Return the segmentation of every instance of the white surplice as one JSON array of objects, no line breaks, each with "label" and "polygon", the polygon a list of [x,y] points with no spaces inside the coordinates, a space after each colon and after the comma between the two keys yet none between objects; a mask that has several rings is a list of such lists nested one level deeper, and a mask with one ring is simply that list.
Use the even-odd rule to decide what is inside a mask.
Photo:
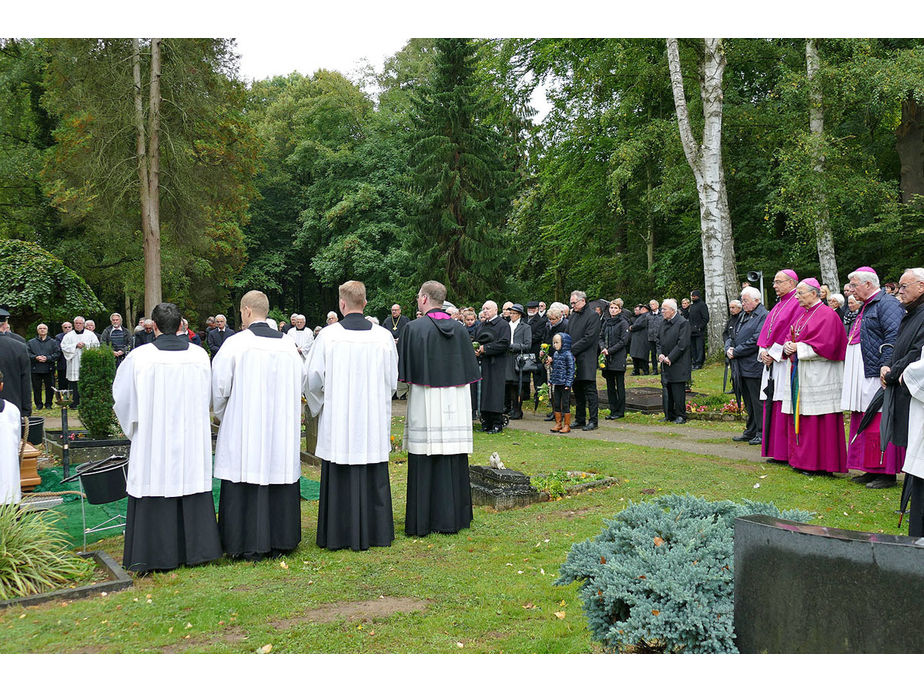
[{"label": "white surplice", "polygon": [[300,477],[300,445],[302,361],[292,340],[258,336],[247,328],[227,338],[212,360],[212,412],[221,422],[216,444],[214,477],[228,481],[262,485],[296,483]]},{"label": "white surplice", "polygon": [[908,429],[908,436],[905,459],[903,465],[902,472],[924,479],[924,348],[920,359],[910,364],[905,368],[902,374],[903,381],[910,391],[912,398],[909,406]]},{"label": "white surplice", "polygon": [[312,415],[320,415],[315,455],[323,460],[339,464],[373,464],[387,461],[390,453],[391,397],[396,390],[398,357],[393,336],[388,329],[373,324],[370,330],[349,330],[337,323],[325,327],[317,337],[306,361],[304,390]]},{"label": "white surplice", "polygon": [[5,401],[3,411],[0,411],[0,505],[20,502],[21,498],[20,477],[20,464],[19,453],[21,442],[21,418],[20,411],[17,406],[9,401]]},{"label": "white surplice", "polygon": [[411,384],[409,388],[404,434],[404,448],[410,453],[424,455],[448,455],[469,454],[473,453],[473,432],[471,420],[471,404],[470,385],[437,388]]},{"label": "white surplice", "polygon": [[[71,381],[79,381],[80,364],[81,362],[83,351],[88,348],[98,347],[100,343],[94,332],[85,329],[81,334],[73,330],[64,335],[61,345],[61,350],[66,360],[66,378]],[[85,344],[84,348],[78,348],[77,344],[81,342]]]},{"label": "white surplice", "polygon": [[[799,397],[800,414],[808,416],[841,413],[841,399],[844,375],[844,361],[832,361],[819,356],[809,344],[802,342],[797,342]],[[783,392],[782,411],[786,414],[793,414],[791,389],[792,359],[787,359],[784,364],[785,368],[783,378],[775,384]]]},{"label": "white surplice", "polygon": [[312,346],[314,340],[313,331],[307,327],[303,330],[299,330],[294,327],[284,334],[284,338],[294,341],[303,359],[307,358],[309,352]]},{"label": "white surplice", "polygon": [[180,351],[162,350],[150,343],[129,351],[116,373],[113,385],[114,409],[123,432],[132,441],[128,466],[127,493],[134,498],[151,497],[176,497],[212,491],[211,434],[209,411],[211,380],[208,354],[199,346],[190,343],[188,349]]}]

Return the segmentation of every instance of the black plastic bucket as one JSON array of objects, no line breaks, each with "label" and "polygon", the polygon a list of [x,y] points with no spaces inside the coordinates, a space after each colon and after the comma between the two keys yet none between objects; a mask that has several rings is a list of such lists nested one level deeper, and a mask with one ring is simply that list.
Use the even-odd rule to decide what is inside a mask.
[{"label": "black plastic bucket", "polygon": [[76,467],[76,475],[80,476],[87,501],[91,504],[100,504],[109,503],[126,497],[126,468],[128,464],[128,459],[123,457],[113,459],[88,471],[82,471],[92,465],[97,465],[99,462],[89,462]]},{"label": "black plastic bucket", "polygon": [[29,417],[29,428],[27,436],[27,440],[30,444],[35,445],[42,444],[44,433],[44,417]]}]

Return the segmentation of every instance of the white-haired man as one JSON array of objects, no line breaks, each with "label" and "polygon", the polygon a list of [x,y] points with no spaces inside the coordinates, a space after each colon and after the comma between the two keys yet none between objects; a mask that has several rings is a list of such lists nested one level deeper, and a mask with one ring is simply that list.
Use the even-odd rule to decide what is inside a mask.
[{"label": "white-haired man", "polygon": [[480,408],[482,420],[482,432],[494,434],[503,431],[503,415],[507,351],[510,344],[510,325],[498,316],[497,305],[492,299],[483,303],[482,312],[484,319],[475,339],[480,345],[475,355],[481,358],[481,369],[482,375]]},{"label": "white-haired man", "polygon": [[299,354],[305,360],[311,348],[314,341],[313,330],[306,328],[306,317],[301,314],[293,314],[292,319],[292,326],[285,334],[285,338],[289,339],[295,343]]},{"label": "white-haired man", "polygon": [[570,305],[573,311],[569,318],[568,332],[572,338],[572,351],[575,361],[575,375],[573,387],[575,402],[575,428],[579,427],[586,432],[598,428],[598,394],[596,384],[596,376],[598,368],[599,339],[601,328],[601,322],[598,314],[593,310],[588,308],[585,292],[576,290],[570,294]]},{"label": "white-haired man", "polygon": [[726,357],[730,360],[733,379],[736,383],[736,391],[740,392],[747,415],[746,427],[742,435],[734,437],[733,440],[757,445],[762,443],[762,409],[759,396],[761,376],[764,366],[757,358],[758,349],[757,341],[768,313],[762,304],[760,291],[753,287],[748,286],[742,290],[741,295],[739,318],[735,323],[725,343]]},{"label": "white-haired man", "polygon": [[208,333],[207,338],[207,344],[211,357],[214,358],[226,340],[235,334],[235,330],[228,326],[226,316],[222,314],[218,314],[215,318],[215,328]]},{"label": "white-haired man", "polygon": [[110,317],[110,325],[104,329],[100,338],[100,344],[107,344],[112,347],[116,362],[116,368],[120,365],[131,348],[133,340],[133,335],[127,330],[123,326],[122,316],[118,313],[113,313]]},{"label": "white-haired man", "polygon": [[79,406],[80,401],[79,388],[80,364],[85,349],[99,347],[99,341],[94,333],[85,329],[86,321],[82,316],[76,316],[73,321],[74,329],[66,334],[61,344],[61,350],[67,362],[67,378],[68,388],[73,392],[72,401],[73,406]]},{"label": "white-haired man", "polygon": [[864,473],[851,479],[874,489],[890,487],[896,485],[896,474],[901,471],[904,451],[890,443],[884,452],[880,453],[880,429],[881,413],[854,439],[863,416],[871,401],[881,387],[879,376],[881,369],[891,356],[901,322],[905,312],[898,300],[881,289],[878,274],[870,267],[861,267],[848,275],[853,295],[862,305],[849,328],[841,403],[842,410],[850,413],[850,433],[847,439],[852,441],[847,450],[847,467]]},{"label": "white-haired man", "polygon": [[665,417],[661,420],[683,425],[686,421],[685,398],[685,387],[691,376],[690,323],[679,313],[675,299],[667,298],[661,304],[662,325],[658,333],[658,361],[660,365],[662,386],[664,393],[663,401]]},{"label": "white-haired man", "polygon": [[48,326],[41,322],[37,327],[37,336],[27,343],[31,367],[32,388],[36,410],[44,408],[51,408],[53,404],[53,371],[60,354],[60,344],[48,334]]}]

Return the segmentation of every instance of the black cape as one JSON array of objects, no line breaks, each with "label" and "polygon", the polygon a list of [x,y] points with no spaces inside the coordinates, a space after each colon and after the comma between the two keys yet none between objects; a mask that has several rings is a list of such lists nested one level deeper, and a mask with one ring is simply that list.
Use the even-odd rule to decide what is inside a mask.
[{"label": "black cape", "polygon": [[428,312],[427,316],[408,323],[398,344],[399,361],[398,366],[398,381],[430,387],[456,387],[479,381],[481,376],[468,332],[462,324],[452,319],[435,319],[430,315],[441,310],[435,309]]}]

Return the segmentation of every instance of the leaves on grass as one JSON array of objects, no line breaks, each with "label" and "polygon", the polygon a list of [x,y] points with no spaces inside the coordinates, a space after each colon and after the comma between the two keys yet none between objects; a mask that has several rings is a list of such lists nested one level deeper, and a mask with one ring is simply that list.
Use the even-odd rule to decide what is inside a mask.
[{"label": "leaves on grass", "polygon": [[655,536],[653,540],[654,546],[658,547],[662,546],[665,542],[660,536]]},{"label": "leaves on grass", "polygon": [[558,619],[562,620],[566,618],[566,612],[562,611],[558,611],[554,614]]},{"label": "leaves on grass", "polygon": [[258,654],[269,654],[273,648],[273,644],[265,644],[255,652]]}]

